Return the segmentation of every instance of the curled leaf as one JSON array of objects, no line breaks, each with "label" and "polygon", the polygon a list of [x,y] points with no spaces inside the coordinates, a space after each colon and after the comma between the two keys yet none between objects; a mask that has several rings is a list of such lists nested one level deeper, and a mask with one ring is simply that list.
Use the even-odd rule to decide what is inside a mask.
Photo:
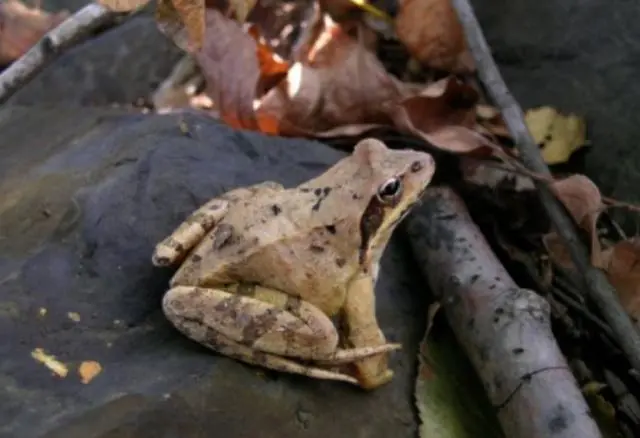
[{"label": "curled leaf", "polygon": [[601,249],[597,234],[596,226],[600,214],[603,209],[602,197],[598,188],[586,175],[576,174],[563,179],[555,181],[551,184],[551,188],[558,198],[563,204],[571,215],[578,226],[585,230],[588,234],[591,241],[591,251],[592,263],[596,266],[600,265]]},{"label": "curled leaf", "polygon": [[362,43],[351,37],[339,26],[325,16],[325,27],[309,50],[306,60],[298,62],[291,67],[285,80],[264,96],[258,107],[258,113],[268,114],[281,120],[283,134],[293,135],[303,132],[324,136],[328,131],[337,136],[340,127],[347,127],[353,130],[353,125],[363,126],[388,125],[393,123],[389,114],[394,104],[402,95],[401,84],[387,73],[374,54]]},{"label": "curled leaf", "polygon": [[466,41],[460,22],[450,0],[405,0],[400,3],[395,22],[396,32],[400,41],[404,44],[410,54],[427,67],[454,73],[469,73],[475,70],[473,59],[467,48]]},{"label": "curled leaf", "polygon": [[486,138],[473,129],[476,124],[476,111],[475,107],[478,97],[477,91],[468,85],[454,78],[445,78],[428,86],[417,95],[405,98],[400,102],[393,113],[395,122],[397,126],[422,137],[433,145],[445,150],[458,153],[465,153],[473,151],[488,143]]},{"label": "curled leaf", "polygon": [[254,105],[258,96],[258,86],[262,78],[266,78],[276,76],[287,69],[286,63],[280,60],[263,45],[259,45],[253,37],[242,30],[239,24],[227,18],[220,12],[214,9],[206,9],[206,36],[202,49],[194,54],[206,80],[207,91],[218,109],[222,120],[231,126],[240,129],[262,130],[264,132],[277,133],[277,121],[265,120],[259,121],[254,109]]}]

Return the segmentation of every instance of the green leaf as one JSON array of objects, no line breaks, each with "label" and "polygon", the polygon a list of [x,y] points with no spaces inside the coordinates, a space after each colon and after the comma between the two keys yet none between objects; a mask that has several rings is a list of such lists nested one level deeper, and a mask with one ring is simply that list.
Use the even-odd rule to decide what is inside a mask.
[{"label": "green leaf", "polygon": [[421,438],[505,438],[494,411],[471,364],[462,351],[449,326],[445,322],[434,326],[425,336],[420,347],[419,358],[419,367],[415,393],[421,424],[419,433]]}]

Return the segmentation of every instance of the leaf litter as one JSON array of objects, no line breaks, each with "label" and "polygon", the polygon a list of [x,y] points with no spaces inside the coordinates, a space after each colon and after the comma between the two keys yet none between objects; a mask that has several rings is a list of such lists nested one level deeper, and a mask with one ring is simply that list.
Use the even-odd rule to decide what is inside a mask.
[{"label": "leaf litter", "polygon": [[30,7],[18,0],[8,0],[0,4],[0,67],[7,65],[24,55],[34,44],[48,32],[64,21],[69,16],[69,12],[65,10],[54,13],[49,13],[37,7]]}]

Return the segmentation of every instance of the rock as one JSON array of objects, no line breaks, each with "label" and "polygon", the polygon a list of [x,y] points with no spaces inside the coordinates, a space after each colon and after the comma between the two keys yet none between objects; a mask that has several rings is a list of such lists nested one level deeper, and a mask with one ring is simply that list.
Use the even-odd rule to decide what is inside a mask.
[{"label": "rock", "polygon": [[148,14],[133,18],[67,51],[10,98],[8,102],[17,105],[44,104],[49,103],[91,105],[130,104],[140,99],[146,99],[169,74],[174,65],[182,57],[182,52],[166,37],[160,33],[152,16]]},{"label": "rock", "polygon": [[[172,271],[154,268],[149,261],[153,246],[176,226],[184,217],[209,198],[234,187],[273,178],[289,187],[318,174],[343,155],[317,142],[282,139],[234,130],[198,115],[132,115],[120,110],[7,107],[0,111],[1,153],[7,159],[0,164],[0,328],[4,341],[0,345],[0,437],[196,437],[210,430],[223,437],[258,436],[321,436],[414,437],[417,429],[412,403],[417,346],[425,328],[423,287],[402,241],[396,236],[383,259],[378,292],[378,316],[389,340],[403,342],[404,348],[393,356],[391,366],[397,375],[391,384],[369,393],[347,385],[262,370],[225,358],[195,344],[176,331],[163,316],[159,305]],[[68,365],[68,375],[60,379],[30,355],[38,347]],[[82,384],[77,371],[81,361],[99,361],[103,371],[88,384]]]}]

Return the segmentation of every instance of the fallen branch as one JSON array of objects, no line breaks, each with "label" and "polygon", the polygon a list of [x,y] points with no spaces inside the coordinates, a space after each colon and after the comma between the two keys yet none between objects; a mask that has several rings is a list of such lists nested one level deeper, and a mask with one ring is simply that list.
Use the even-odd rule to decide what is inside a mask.
[{"label": "fallen branch", "polygon": [[38,41],[33,47],[0,74],[0,104],[4,103],[17,91],[53,60],[57,58],[66,48],[105,24],[114,17],[115,13],[98,4],[91,3],[72,15]]},{"label": "fallen branch", "polygon": [[[550,190],[547,184],[535,181],[541,201],[554,227],[568,248],[572,261],[583,276],[585,292],[598,308],[615,335],[617,341],[634,369],[640,372],[640,334],[620,303],[616,292],[606,278],[603,272],[591,265],[589,257],[584,246],[579,239],[574,224],[559,202]],[[547,176],[551,174],[540,153],[539,149],[527,128],[522,110],[508,89],[496,65],[473,10],[468,0],[452,0],[452,4],[456,10],[465,33],[470,50],[476,63],[479,77],[496,106],[500,109],[510,134],[514,141],[524,164],[529,170]]]},{"label": "fallen branch", "polygon": [[533,291],[519,288],[507,273],[470,217],[463,202],[450,188],[435,188],[427,191],[423,202],[407,220],[406,225],[415,257],[431,288],[442,306],[452,330],[477,371],[507,437],[532,438],[552,436],[556,438],[593,438],[601,436],[572,373],[551,332],[548,303]]}]

